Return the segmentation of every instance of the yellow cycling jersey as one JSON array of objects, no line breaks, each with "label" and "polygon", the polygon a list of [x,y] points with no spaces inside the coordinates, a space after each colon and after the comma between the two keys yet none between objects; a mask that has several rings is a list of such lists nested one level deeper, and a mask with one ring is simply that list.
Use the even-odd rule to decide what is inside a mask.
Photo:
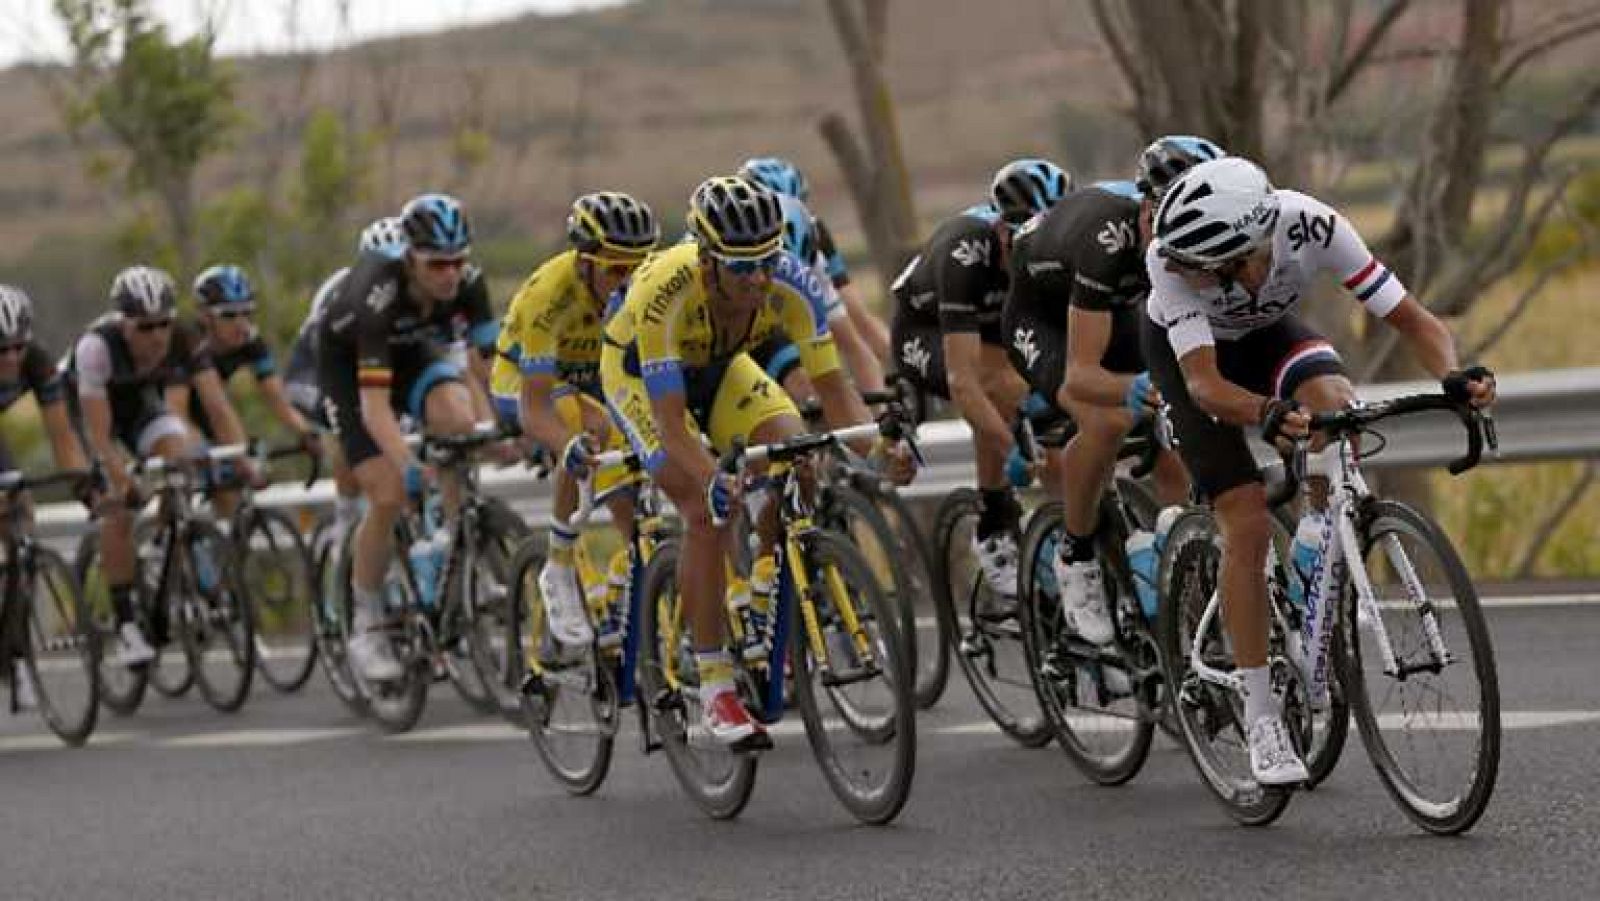
[{"label": "yellow cycling jersey", "polygon": [[603,317],[601,304],[577,275],[576,250],[569,250],[548,260],[529,276],[512,299],[505,315],[496,344],[496,357],[491,376],[491,390],[495,395],[513,397],[519,394],[524,375],[546,374],[581,391],[599,397],[599,359]]},{"label": "yellow cycling jersey", "polygon": [[747,332],[726,340],[729,346],[718,346],[707,292],[698,261],[699,245],[689,240],[652,255],[634,274],[623,303],[605,327],[605,341],[626,350],[626,374],[642,378],[651,397],[684,390],[683,372],[722,363],[754,347],[777,331],[785,332],[798,350],[804,367],[814,378],[840,369],[837,351],[827,325],[827,297],[824,283],[811,268],[787,253],[780,253],[767,299],[759,308]]}]

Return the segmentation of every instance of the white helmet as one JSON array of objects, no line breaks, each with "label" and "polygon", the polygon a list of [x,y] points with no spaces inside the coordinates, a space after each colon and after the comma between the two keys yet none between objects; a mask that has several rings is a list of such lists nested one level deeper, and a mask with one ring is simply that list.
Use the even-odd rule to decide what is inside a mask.
[{"label": "white helmet", "polygon": [[1161,254],[1197,268],[1212,268],[1243,256],[1270,240],[1278,217],[1279,203],[1269,179],[1259,166],[1243,158],[1230,157],[1203,162],[1190,168],[1168,187],[1155,214],[1155,236]]},{"label": "white helmet", "polygon": [[361,233],[358,246],[359,252],[374,252],[393,257],[399,257],[403,252],[407,244],[400,217],[391,217],[378,218],[368,225]]},{"label": "white helmet", "polygon": [[157,268],[145,266],[133,266],[122,271],[114,278],[109,295],[113,306],[125,315],[138,318],[170,314],[176,306],[176,289],[172,279],[167,273]]},{"label": "white helmet", "polygon": [[33,310],[31,300],[23,290],[14,286],[0,284],[0,338],[25,340],[31,336]]}]

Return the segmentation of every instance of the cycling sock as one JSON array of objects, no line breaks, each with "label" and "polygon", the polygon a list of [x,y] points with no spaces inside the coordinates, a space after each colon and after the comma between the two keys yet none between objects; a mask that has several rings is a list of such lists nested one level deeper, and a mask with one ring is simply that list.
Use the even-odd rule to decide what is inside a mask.
[{"label": "cycling sock", "polygon": [[694,655],[700,680],[700,688],[702,701],[722,691],[732,691],[734,687],[732,657],[726,650],[719,648],[714,650],[696,650]]},{"label": "cycling sock", "polygon": [[986,489],[980,491],[980,512],[975,531],[977,539],[982,542],[1001,532],[1014,530],[1020,517],[1020,511],[1012,493],[1009,488]]},{"label": "cycling sock", "polygon": [[1060,546],[1060,556],[1063,561],[1069,563],[1087,562],[1095,559],[1094,536],[1077,536],[1063,529],[1063,536]]},{"label": "cycling sock", "polygon": [[565,521],[552,514],[549,525],[549,563],[559,566],[571,567],[573,563],[573,547],[578,537],[577,533],[566,525]]},{"label": "cycling sock", "polygon": [[347,497],[343,495],[336,495],[334,509],[336,526],[341,533],[346,533],[358,523],[362,515],[363,506],[361,496]]},{"label": "cycling sock", "polygon": [[116,620],[119,625],[134,621],[135,617],[135,608],[134,599],[135,587],[132,583],[124,585],[116,585],[110,586],[109,592]]},{"label": "cycling sock", "polygon": [[1272,693],[1270,668],[1266,666],[1241,668],[1237,671],[1241,679],[1244,699],[1245,717],[1247,725],[1265,716],[1275,716],[1279,714],[1279,707]]},{"label": "cycling sock", "polygon": [[381,589],[371,590],[352,585],[352,592],[354,604],[353,616],[354,622],[354,630],[358,632],[368,631],[376,627],[385,617],[384,593]]}]

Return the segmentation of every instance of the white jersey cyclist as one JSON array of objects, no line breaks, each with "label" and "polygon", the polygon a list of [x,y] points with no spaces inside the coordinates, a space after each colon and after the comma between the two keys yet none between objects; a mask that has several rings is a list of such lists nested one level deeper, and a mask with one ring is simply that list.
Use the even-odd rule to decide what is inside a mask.
[{"label": "white jersey cyclist", "polygon": [[1272,192],[1278,203],[1277,220],[1273,230],[1271,272],[1255,297],[1230,281],[1225,288],[1197,289],[1164,266],[1158,242],[1151,242],[1145,256],[1152,286],[1146,315],[1164,330],[1176,356],[1181,358],[1196,348],[1215,344],[1218,339],[1233,340],[1276,322],[1297,309],[1314,288],[1316,280],[1323,273],[1334,278],[1373,315],[1382,319],[1395,309],[1408,292],[1398,277],[1371,253],[1359,235],[1342,215],[1317,199],[1292,190],[1279,189]]}]

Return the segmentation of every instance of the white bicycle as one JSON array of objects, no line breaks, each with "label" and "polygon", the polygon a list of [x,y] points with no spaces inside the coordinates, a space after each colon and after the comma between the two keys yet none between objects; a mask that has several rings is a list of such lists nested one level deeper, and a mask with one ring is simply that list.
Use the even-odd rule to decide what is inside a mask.
[{"label": "white bicycle", "polygon": [[[1492,418],[1442,394],[1407,396],[1312,417],[1312,429],[1329,437],[1328,447],[1308,457],[1303,442],[1288,462],[1284,497],[1291,496],[1305,473],[1329,479],[1330,514],[1322,538],[1322,564],[1308,577],[1304,608],[1288,602],[1285,564],[1275,549],[1268,554],[1271,619],[1269,662],[1288,725],[1302,755],[1312,756],[1335,707],[1347,702],[1371,760],[1389,794],[1412,820],[1432,834],[1458,834],[1472,827],[1487,807],[1497,779],[1501,729],[1497,675],[1490,638],[1474,584],[1448,538],[1426,514],[1374,494],[1360,471],[1360,461],[1384,446],[1374,427],[1385,419],[1432,410],[1455,414],[1467,431],[1468,452],[1447,467],[1457,475],[1477,465],[1485,446],[1497,448]],[[1160,629],[1185,744],[1203,781],[1235,818],[1248,825],[1269,824],[1284,811],[1292,793],[1288,787],[1259,786],[1251,776],[1239,688],[1222,622],[1217,576],[1222,544],[1211,510],[1196,506],[1173,525],[1162,561],[1163,608]]]}]

